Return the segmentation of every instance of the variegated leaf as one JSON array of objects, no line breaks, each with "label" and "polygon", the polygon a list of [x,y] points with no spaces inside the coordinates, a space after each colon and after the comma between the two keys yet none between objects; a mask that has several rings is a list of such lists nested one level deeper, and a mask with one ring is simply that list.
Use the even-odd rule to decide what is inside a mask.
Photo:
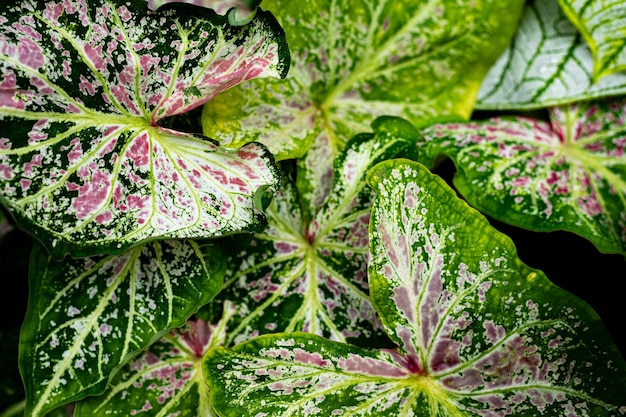
[{"label": "variegated leaf", "polygon": [[319,211],[308,210],[315,215],[310,221],[305,219],[299,207],[300,197],[292,182],[286,180],[267,211],[269,225],[264,232],[255,234],[251,243],[243,247],[230,263],[232,269],[227,272],[227,283],[218,298],[235,302],[237,312],[228,335],[228,346],[262,333],[285,331],[306,331],[342,341],[365,344],[382,335],[379,321],[369,301],[366,272],[368,243],[367,228],[370,214],[371,192],[364,183],[364,175],[374,163],[396,155],[416,142],[417,132],[407,121],[388,117],[379,119],[373,124],[374,133],[358,135],[335,162],[334,179],[330,179],[331,190]]},{"label": "variegated leaf", "polygon": [[25,380],[27,395],[27,416],[37,417],[62,404],[103,392],[111,374],[122,366],[136,353],[146,348],[166,331],[183,325],[187,319],[219,291],[223,276],[221,257],[214,247],[181,240],[156,242],[137,247],[117,256],[102,256],[55,262],[40,245],[35,248],[31,260],[29,308],[22,328],[20,354],[20,368]]},{"label": "variegated leaf", "polygon": [[602,77],[616,72],[626,70],[626,5],[619,1],[608,2],[599,0],[558,0],[565,13],[573,24],[581,33],[591,50],[594,60],[593,77],[596,81]]},{"label": "variegated leaf", "polygon": [[217,417],[209,401],[206,383],[202,374],[202,358],[209,348],[224,344],[228,321],[234,312],[233,306],[226,306],[224,317],[216,324],[211,324],[201,320],[189,320],[183,328],[174,330],[157,341],[146,351],[130,362],[115,375],[105,393],[101,396],[88,398],[78,403],[73,417],[120,416],[163,417],[167,416],[188,417]]},{"label": "variegated leaf", "polygon": [[[209,385],[211,402],[221,417],[243,417],[342,416],[408,416],[414,404],[402,400],[408,398],[420,399],[421,395],[415,392],[416,387],[428,387],[437,395],[441,390],[427,378],[411,374],[403,365],[399,356],[393,352],[364,350],[349,344],[331,341],[315,335],[298,333],[286,334],[282,333],[261,336],[229,349],[218,347],[209,351],[203,362],[205,376]],[[426,405],[417,416],[435,416]]]},{"label": "variegated leaf", "polygon": [[276,169],[265,147],[254,143],[237,150],[223,150],[207,138],[175,132],[157,125],[161,119],[193,109],[227,88],[253,77],[284,76],[288,66],[288,53],[282,31],[271,15],[263,11],[248,26],[230,26],[226,19],[209,10],[180,4],[161,13],[148,12],[146,1],[98,0],[41,1],[25,0],[0,9],[0,197],[25,228],[30,228],[58,258],[68,251],[81,256],[104,252],[117,253],[145,239],[207,237],[258,227],[264,218],[254,206],[256,190],[277,187]]},{"label": "variegated leaf", "polygon": [[518,258],[512,241],[492,228],[485,218],[457,197],[441,178],[431,174],[423,165],[406,160],[390,160],[375,166],[368,175],[368,182],[377,192],[370,223],[370,295],[390,337],[399,345],[398,351],[361,349],[308,334],[279,334],[262,336],[228,349],[216,347],[205,355],[204,368],[214,406],[222,416],[409,416],[474,417],[515,416],[541,416],[614,417],[626,414],[623,389],[626,384],[626,365],[593,311],[583,301],[551,284],[542,272],[526,267]]},{"label": "variegated leaf", "polygon": [[577,30],[568,19],[556,0],[534,0],[527,5],[513,41],[486,75],[479,91],[476,105],[477,109],[522,109],[539,108],[626,93],[626,74],[619,73],[606,76],[594,82],[594,60],[591,52]]},{"label": "variegated leaf", "polygon": [[444,153],[453,159],[458,169],[454,182],[459,191],[470,203],[481,211],[503,222],[536,231],[568,230],[589,239],[602,253],[626,253],[626,100],[574,104],[551,109],[551,124],[538,120],[522,118],[502,119],[496,118],[482,122],[438,124],[425,128],[422,133],[428,142],[422,149],[432,156]]},{"label": "variegated leaf", "polygon": [[472,111],[477,91],[485,73],[504,49],[514,31],[523,3],[519,0],[503,2],[491,0],[468,1],[434,0],[414,0],[402,2],[387,0],[374,2],[365,0],[342,2],[328,0],[312,2],[291,2],[283,0],[264,0],[263,7],[274,12],[287,34],[294,62],[286,79],[280,83],[267,80],[248,82],[226,92],[203,107],[203,126],[205,134],[216,138],[229,146],[239,146],[251,137],[265,144],[279,160],[302,156],[318,136],[327,136],[336,148],[341,148],[356,133],[367,131],[372,121],[379,115],[401,116],[415,123],[435,115],[452,114],[468,117]]}]

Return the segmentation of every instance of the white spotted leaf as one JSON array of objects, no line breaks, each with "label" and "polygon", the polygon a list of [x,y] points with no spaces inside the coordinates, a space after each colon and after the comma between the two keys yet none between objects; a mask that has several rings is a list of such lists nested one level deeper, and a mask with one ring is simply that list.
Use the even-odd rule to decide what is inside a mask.
[{"label": "white spotted leaf", "polygon": [[626,70],[626,5],[620,1],[609,2],[598,0],[558,0],[560,5],[570,20],[579,31],[590,48],[594,60],[593,79],[597,80],[608,75]]},{"label": "white spotted leaf", "polygon": [[527,118],[495,118],[480,122],[435,124],[421,130],[426,142],[421,149],[429,156],[434,157],[442,153],[451,157],[458,168],[453,182],[461,194],[478,210],[503,222],[536,231],[568,230],[590,240],[601,252],[626,254],[626,100],[620,99],[579,103],[550,109],[550,122]]},{"label": "white spotted leaf", "polygon": [[74,417],[115,416],[125,417],[130,416],[147,417],[151,416],[206,417],[217,417],[210,404],[206,384],[202,375],[202,357],[211,347],[222,345],[225,339],[229,318],[234,312],[233,306],[226,306],[224,317],[215,324],[208,323],[200,319],[189,320],[184,327],[170,331],[122,368],[111,381],[107,389],[102,395],[87,398],[77,403],[74,412]]},{"label": "white spotted leaf", "polygon": [[[300,208],[307,200],[302,200],[293,182],[286,179],[266,212],[269,227],[239,245],[226,274],[224,288],[216,298],[233,302],[238,313],[232,318],[227,340],[228,346],[262,333],[286,331],[305,331],[321,335],[331,339],[365,345],[384,336],[377,316],[370,302],[367,281],[368,227],[372,195],[364,180],[367,170],[376,163],[406,151],[416,140],[418,133],[414,127],[402,119],[383,117],[374,122],[373,133],[364,133],[354,138],[334,162],[334,178],[329,178],[329,192],[318,211]],[[314,213],[312,218],[305,217],[305,213]],[[297,175],[303,175],[299,169]]]},{"label": "white spotted leaf", "polygon": [[370,171],[367,181],[376,192],[370,223],[370,295],[389,336],[398,344],[397,350],[362,350],[354,346],[303,333],[264,335],[228,349],[217,347],[208,351],[203,363],[213,405],[221,416],[368,416],[515,417],[543,415],[552,416],[605,417],[625,416],[626,365],[595,313],[585,302],[553,285],[544,274],[521,263],[511,240],[491,227],[485,218],[457,197],[455,192],[423,165],[407,160],[398,159],[381,162]]},{"label": "white spotted leaf", "polygon": [[[626,93],[626,73],[614,73],[604,76],[598,80],[594,78],[594,56],[578,30],[572,24],[556,0],[534,0],[527,5],[512,43],[503,53],[485,77],[478,94],[476,109],[533,109]],[[623,35],[616,34],[623,41]]]},{"label": "white spotted leaf", "polygon": [[139,246],[118,255],[101,256],[59,261],[54,261],[41,245],[35,245],[31,259],[29,307],[22,328],[20,349],[20,369],[23,376],[27,394],[26,415],[37,417],[63,404],[103,392],[111,375],[138,352],[146,348],[168,330],[183,325],[190,316],[212,299],[219,290],[223,279],[223,258],[213,246],[184,240],[165,240]]},{"label": "white spotted leaf", "polygon": [[248,25],[234,26],[211,10],[184,4],[172,5],[161,12],[149,12],[145,1],[97,0],[50,1],[46,3],[27,0],[0,9],[0,198],[24,228],[36,235],[58,259],[68,252],[78,256],[120,252],[146,239],[204,238],[262,227],[263,216],[254,205],[256,191],[263,187],[278,188],[278,178],[273,158],[263,145],[252,143],[237,149],[223,149],[210,139],[161,127],[159,121],[193,110],[231,86],[254,77],[282,77],[288,69],[289,55],[282,30],[270,13],[260,11]]},{"label": "white spotted leaf", "polygon": [[239,146],[251,137],[267,145],[278,160],[303,156],[317,137],[325,136],[335,149],[333,156],[355,134],[367,131],[374,118],[383,115],[400,116],[414,123],[436,115],[457,115],[466,118],[470,116],[478,89],[485,74],[506,46],[512,36],[524,1],[466,0],[356,1],[344,2],[327,0],[312,2],[298,2],[282,0],[264,0],[262,7],[274,13],[287,34],[293,61],[287,78],[279,82],[268,80],[253,80],[231,89],[203,107],[203,129],[205,134],[217,138],[226,146]]}]

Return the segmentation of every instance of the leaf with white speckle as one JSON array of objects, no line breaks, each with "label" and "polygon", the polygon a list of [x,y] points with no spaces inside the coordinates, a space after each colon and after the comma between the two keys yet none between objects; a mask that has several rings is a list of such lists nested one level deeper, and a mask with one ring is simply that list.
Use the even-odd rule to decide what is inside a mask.
[{"label": "leaf with white speckle", "polygon": [[248,25],[234,26],[211,10],[178,3],[161,12],[148,12],[146,1],[94,0],[47,1],[45,7],[34,0],[27,0],[0,9],[0,197],[22,226],[32,231],[58,259],[70,251],[75,257],[104,253],[118,253],[146,239],[204,238],[262,227],[264,218],[254,204],[257,189],[278,187],[277,170],[266,147],[250,143],[239,149],[225,150],[207,138],[160,127],[159,120],[192,110],[235,84],[256,77],[283,77],[290,62],[283,31],[270,13],[260,11]]},{"label": "leaf with white speckle", "polygon": [[481,211],[503,222],[536,231],[567,230],[589,239],[601,252],[626,254],[626,99],[579,103],[550,109],[551,122],[525,118],[495,118],[480,122],[436,124],[421,130],[427,143],[420,148],[431,157],[444,153],[453,159],[459,169],[453,181],[459,191],[470,203]]},{"label": "leaf with white speckle", "polygon": [[527,5],[512,43],[503,53],[485,77],[478,94],[476,109],[531,109],[626,93],[626,74],[618,73],[606,76],[594,83],[594,60],[591,52],[577,30],[568,19],[556,0],[535,0]]},{"label": "leaf with white speckle", "polygon": [[223,345],[230,317],[234,312],[233,306],[226,306],[224,317],[214,325],[198,319],[189,320],[183,328],[172,330],[131,361],[118,372],[109,384],[108,390],[100,396],[87,398],[77,403],[73,417],[116,416],[125,417],[129,416],[148,417],[168,416],[175,417],[216,417],[208,398],[208,391],[202,375],[202,366],[201,359],[210,347]]},{"label": "leaf with white speckle", "polygon": [[239,146],[252,138],[266,144],[278,160],[302,157],[318,136],[325,136],[340,150],[355,134],[366,131],[375,118],[382,115],[400,116],[414,123],[436,115],[456,115],[469,118],[479,86],[486,72],[506,46],[512,35],[524,2],[519,0],[475,0],[347,1],[309,1],[263,0],[263,7],[275,14],[287,34],[293,62],[287,78],[279,82],[268,80],[252,80],[227,91],[203,107],[203,127],[205,134],[216,138],[226,146]]},{"label": "leaf with white speckle", "polygon": [[266,212],[269,225],[262,233],[256,233],[250,243],[243,246],[229,263],[233,267],[227,272],[225,287],[216,298],[230,300],[235,304],[237,312],[228,335],[228,346],[262,333],[285,331],[307,331],[333,339],[365,345],[382,336],[380,323],[369,301],[366,269],[368,240],[367,230],[372,196],[364,181],[365,172],[375,163],[403,152],[415,143],[419,132],[405,120],[388,117],[378,119],[373,126],[374,133],[364,133],[353,139],[334,164],[334,179],[329,180],[330,192],[323,204],[311,219],[304,219],[298,192],[291,181],[286,180]]},{"label": "leaf with white speckle", "polygon": [[184,324],[187,319],[218,292],[222,282],[224,265],[218,251],[210,245],[181,240],[172,241],[166,240],[140,246],[116,256],[102,256],[68,260],[57,262],[38,244],[34,249],[31,260],[29,308],[22,328],[20,351],[20,369],[24,377],[27,396],[27,415],[37,417],[58,406],[88,396],[102,393],[112,373],[166,331]]},{"label": "leaf with white speckle", "polygon": [[486,218],[466,204],[441,178],[430,173],[423,165],[404,159],[384,161],[371,169],[367,180],[376,193],[370,221],[370,294],[387,332],[399,347],[395,350],[366,350],[304,333],[265,335],[228,349],[218,347],[208,351],[203,363],[214,406],[221,416],[373,416],[508,417],[539,416],[614,417],[626,415],[626,365],[594,311],[586,303],[550,283],[544,274],[521,263],[511,240],[491,227]]}]

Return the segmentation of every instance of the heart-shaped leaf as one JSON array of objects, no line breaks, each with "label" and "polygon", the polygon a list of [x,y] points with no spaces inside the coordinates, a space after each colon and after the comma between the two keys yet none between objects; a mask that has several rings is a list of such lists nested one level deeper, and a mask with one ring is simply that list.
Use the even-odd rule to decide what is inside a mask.
[{"label": "heart-shaped leaf", "polygon": [[58,258],[71,249],[74,256],[119,252],[145,239],[207,237],[258,227],[263,217],[254,206],[256,190],[277,187],[278,179],[273,159],[262,145],[252,143],[239,150],[226,151],[204,138],[159,127],[159,120],[191,110],[233,85],[254,77],[285,76],[289,57],[282,31],[269,12],[260,13],[246,26],[231,26],[211,10],[180,4],[160,13],[148,12],[146,1],[94,0],[86,4],[81,0],[50,1],[44,6],[33,0],[27,0],[1,8],[0,19],[0,197],[24,227],[32,230]]},{"label": "heart-shaped leaf", "polygon": [[556,0],[534,0],[527,5],[513,41],[486,75],[479,91],[476,107],[480,109],[523,109],[538,108],[626,93],[626,75],[619,73],[606,76],[594,83],[594,62],[593,55],[575,27],[570,22]]},{"label": "heart-shaped leaf", "polygon": [[197,416],[216,417],[210,404],[207,389],[202,373],[201,357],[212,347],[224,344],[228,321],[234,312],[233,306],[226,306],[224,317],[214,325],[201,320],[189,320],[183,328],[171,331],[156,342],[147,350],[131,361],[118,372],[112,380],[106,392],[102,396],[88,398],[79,402],[75,408],[74,417],[114,416],[166,416],[193,417]]},{"label": "heart-shaped leaf", "polygon": [[297,2],[281,0],[264,0],[263,7],[273,11],[288,35],[293,64],[287,78],[279,83],[267,80],[248,82],[230,90],[203,107],[204,133],[232,146],[238,146],[252,138],[266,144],[278,160],[302,156],[318,136],[327,136],[337,150],[357,133],[368,131],[371,122],[380,115],[400,116],[416,123],[434,115],[451,114],[469,117],[480,84],[486,72],[503,50],[512,35],[524,1],[465,0],[461,1],[439,0],[398,2],[389,0],[373,2],[365,0],[338,2],[327,0],[312,2]]},{"label": "heart-shaped leaf", "polygon": [[348,340],[358,344],[368,344],[382,335],[380,323],[370,303],[366,276],[368,239],[367,232],[372,196],[363,179],[367,170],[377,162],[394,156],[412,146],[419,134],[412,125],[401,119],[384,117],[376,120],[373,126],[374,133],[359,135],[349,142],[346,149],[335,162],[334,177],[329,179],[331,190],[321,207],[310,220],[304,219],[300,206],[300,197],[292,182],[286,180],[266,212],[269,224],[263,233],[256,233],[251,242],[245,245],[229,264],[234,266],[226,275],[227,284],[217,298],[233,301],[237,311],[228,334],[228,346],[262,333],[285,331],[306,331],[342,341]]},{"label": "heart-shaped leaf", "polygon": [[620,71],[626,70],[626,38],[624,34],[626,30],[626,7],[620,2],[606,2],[598,0],[559,0],[560,5],[568,17],[581,33],[591,50],[594,60],[593,77],[596,81],[602,77]]},{"label": "heart-shaped leaf", "polygon": [[444,153],[453,159],[458,169],[454,182],[458,190],[470,203],[481,211],[503,222],[536,231],[568,230],[588,239],[603,253],[626,253],[626,99],[617,101],[603,101],[582,103],[551,109],[551,124],[538,120],[522,118],[492,119],[482,122],[437,124],[421,130],[427,144],[422,148],[427,155],[434,156]]},{"label": "heart-shaped leaf", "polygon": [[391,160],[375,166],[368,175],[368,181],[377,192],[370,223],[370,257],[369,275],[372,300],[390,337],[398,343],[398,351],[371,351],[305,334],[279,334],[262,336],[229,349],[216,347],[205,355],[204,366],[214,407],[222,416],[265,416],[322,415],[379,416],[384,415],[477,417],[542,415],[592,417],[625,415],[626,365],[596,315],[585,302],[551,284],[542,272],[529,268],[518,259],[512,241],[491,227],[485,218],[457,197],[454,191],[422,165],[406,160]]},{"label": "heart-shaped leaf", "polygon": [[165,332],[183,325],[187,319],[218,292],[222,284],[224,262],[215,247],[182,240],[170,241],[166,240],[140,246],[116,256],[104,256],[67,260],[61,262],[53,261],[43,247],[36,245],[31,260],[29,308],[22,329],[20,351],[20,366],[27,392],[27,415],[37,417],[62,404],[91,395],[100,394],[105,388],[111,374],[122,366],[137,352],[144,349]]}]

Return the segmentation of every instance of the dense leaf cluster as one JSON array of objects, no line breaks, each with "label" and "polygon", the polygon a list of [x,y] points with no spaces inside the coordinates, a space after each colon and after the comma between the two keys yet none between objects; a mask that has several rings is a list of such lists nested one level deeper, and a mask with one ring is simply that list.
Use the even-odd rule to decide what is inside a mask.
[{"label": "dense leaf cluster", "polygon": [[[553,271],[526,262],[524,247],[493,227],[543,240],[542,231],[584,244],[585,258],[600,260],[621,278],[626,268],[626,67],[625,8],[595,0],[331,1],[241,0],[19,0],[0,11],[0,276],[18,283],[21,304],[0,313],[0,416],[377,416],[625,416],[626,362],[586,295],[581,298],[550,281]],[[612,284],[597,265],[587,272],[572,269],[570,280],[599,286]],[[556,248],[549,248],[552,265],[574,264]]]}]

